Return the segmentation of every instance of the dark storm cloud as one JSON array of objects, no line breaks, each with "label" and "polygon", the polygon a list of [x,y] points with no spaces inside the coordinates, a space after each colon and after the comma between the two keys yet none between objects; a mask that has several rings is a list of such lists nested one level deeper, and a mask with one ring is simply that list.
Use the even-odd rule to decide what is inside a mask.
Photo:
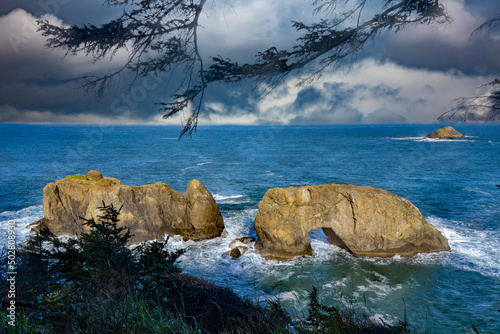
[{"label": "dark storm cloud", "polygon": [[327,82],[323,84],[323,91],[328,94],[329,100],[334,104],[341,104],[347,101],[352,101],[357,94],[358,91],[366,90],[367,86],[360,84],[352,85],[348,85],[343,82]]},{"label": "dark storm cloud", "polygon": [[[364,115],[358,110],[356,106],[360,101],[373,99],[375,97],[381,100],[394,101],[402,102],[407,100],[400,97],[400,89],[391,87],[382,83],[375,86],[357,84],[353,85],[338,82],[334,83],[325,83],[321,89],[309,87],[299,92],[292,108],[297,111],[298,115],[289,122],[292,124],[317,124],[340,123],[407,123],[405,117],[390,110],[384,109],[379,109],[371,113]],[[307,110],[308,107],[314,111],[301,114],[301,110]],[[326,104],[322,101],[329,101]]]},{"label": "dark storm cloud", "polygon": [[313,87],[307,87],[299,92],[296,99],[294,103],[295,108],[300,109],[312,104],[316,103],[323,98],[321,92],[317,89]]},{"label": "dark storm cloud", "polygon": [[[138,119],[148,120],[159,115],[156,102],[168,100],[176,81],[175,75],[171,78],[162,78],[161,82],[152,90],[148,84],[146,90],[138,79],[130,88],[131,77],[122,76],[100,101],[95,101],[91,91],[88,96],[80,89],[76,89],[84,82],[73,80],[83,76],[95,73],[104,73],[119,66],[120,54],[115,56],[113,62],[106,61],[92,64],[92,59],[83,55],[65,56],[63,51],[50,50],[45,47],[45,40],[37,30],[36,20],[41,18],[48,19],[55,24],[60,25],[65,24],[102,23],[120,14],[120,10],[106,8],[102,6],[103,0],[82,1],[70,0],[55,0],[25,1],[7,1],[0,4],[0,33],[0,112],[8,113],[9,117],[4,115],[3,120],[9,119],[18,121],[30,114],[20,111],[27,110],[51,111],[51,115],[59,115],[88,113],[106,117],[132,113]],[[268,1],[258,0],[250,3],[242,3],[245,11],[233,13],[226,8],[208,7],[200,33],[200,49],[205,57],[215,54],[222,48],[239,60],[244,59],[252,61],[254,56],[252,52],[270,47],[273,41],[288,40],[283,34],[288,31],[291,24],[287,13],[294,10],[293,1],[270,5],[281,15],[272,21],[270,15],[262,15],[262,9],[269,6]],[[222,85],[214,85],[207,93],[205,101],[207,106],[213,101],[221,101],[233,107],[224,110],[226,114],[256,111],[248,106],[256,103],[255,95],[251,91],[255,83],[219,89]],[[247,26],[257,24],[262,30],[250,31]],[[18,117],[14,116],[17,109],[20,113]],[[40,120],[38,115],[34,121]]]},{"label": "dark storm cloud", "polygon": [[310,87],[306,88],[298,93],[295,101],[292,106],[298,115],[290,120],[290,124],[319,124],[342,123],[359,123],[364,116],[354,107],[351,104],[356,97],[357,92],[362,91],[361,87],[355,88],[343,83],[325,83],[321,89]]},{"label": "dark storm cloud", "polygon": [[293,118],[290,122],[290,124],[345,124],[358,123],[362,120],[363,116],[357,109],[347,106],[338,107],[334,110],[317,110],[305,116],[300,115]]},{"label": "dark storm cloud", "polygon": [[500,2],[494,1],[473,2],[460,0],[442,1],[453,22],[442,26],[429,28],[424,26],[420,26],[406,29],[400,33],[390,36],[386,43],[386,55],[390,60],[407,67],[438,71],[456,70],[467,75],[485,75],[498,72],[500,68],[499,60],[500,50],[500,43],[498,42],[500,35],[500,29],[487,30],[470,38],[471,34],[476,28],[487,20],[500,14]]},{"label": "dark storm cloud", "polygon": [[115,7],[105,6],[103,0],[20,0],[15,1],[3,0],[0,4],[0,16],[5,15],[18,8],[23,9],[29,13],[37,17],[47,14],[51,14],[59,18],[68,23],[79,25],[89,23],[95,24],[107,20],[121,12],[121,10]]},{"label": "dark storm cloud", "polygon": [[[378,38],[361,53],[355,64],[365,64],[353,82],[352,72],[325,80],[332,72],[326,71],[320,83],[305,87],[299,91],[278,87],[265,104],[252,90],[254,82],[237,85],[213,85],[208,89],[202,114],[209,121],[223,118],[230,121],[233,116],[242,120],[246,114],[249,121],[257,123],[278,121],[297,123],[403,122],[406,116],[396,117],[414,109],[427,110],[421,119],[408,117],[409,121],[434,121],[436,116],[429,116],[438,98],[443,99],[443,87],[449,91],[456,91],[457,74],[466,75],[498,71],[499,43],[489,44],[496,35],[486,34],[468,44],[466,40],[471,31],[493,11],[495,1],[474,2],[459,0],[443,0],[456,22],[443,30],[431,30],[426,26],[404,30],[396,35],[390,34]],[[100,101],[76,88],[82,83],[72,80],[90,73],[104,73],[117,67],[126,53],[119,53],[112,62],[106,61],[92,65],[90,58],[82,55],[64,57],[64,52],[46,49],[44,39],[36,30],[36,21],[42,13],[58,24],[102,23],[119,15],[120,9],[103,7],[103,0],[21,0],[0,2],[0,121],[66,121],[83,121],[86,114],[91,122],[100,117],[139,121],[150,121],[159,115],[155,102],[167,100],[176,81],[175,77],[143,82],[139,80],[129,87],[131,80],[126,76],[121,77]],[[233,7],[225,6],[228,2],[215,2],[207,7],[200,30],[200,50],[208,65],[209,57],[220,53],[239,62],[253,61],[256,52],[275,46],[279,49],[290,49],[299,35],[291,27],[290,20],[308,21],[313,20],[310,3],[299,0],[281,1],[253,0],[233,2]],[[443,74],[437,82],[425,81],[433,72]],[[372,64],[371,59],[385,59],[385,63]],[[467,83],[462,80],[460,94],[467,94],[464,88]],[[408,87],[420,92],[420,96],[412,96]],[[405,71],[409,68],[420,69],[416,72]],[[408,77],[396,80],[404,72]],[[380,69],[391,71],[387,74]],[[421,106],[414,101],[422,101]]]},{"label": "dark storm cloud", "polygon": [[402,65],[409,67],[440,71],[455,70],[459,70],[463,73],[469,75],[481,75],[491,73],[499,70],[499,63],[498,59],[500,52],[500,43],[487,38],[488,37],[482,37],[464,45],[458,45],[450,43],[445,39],[434,38],[430,38],[425,41],[425,45],[423,48],[421,43],[415,43],[411,41],[397,40],[388,41],[387,45],[391,59]]},{"label": "dark storm cloud", "polygon": [[[21,9],[17,9],[0,18],[0,60],[0,112],[4,114],[1,121],[24,122],[39,121],[41,114],[28,113],[24,111],[50,111],[50,117],[53,121],[58,115],[87,114],[96,116],[120,118],[124,115],[137,120],[148,120],[158,115],[155,102],[163,101],[163,95],[168,94],[169,78],[164,76],[157,78],[140,78],[133,82],[131,75],[124,75],[118,78],[101,99],[97,100],[93,91],[85,92],[80,87],[85,82],[77,78],[94,73],[103,73],[116,68],[122,63],[126,54],[118,52],[111,63],[109,60],[93,63],[92,58],[84,55],[65,55],[64,51],[51,50],[45,47],[45,40],[36,29],[36,17]],[[42,16],[57,25],[63,24],[53,16]],[[35,115],[35,119],[25,118],[31,116]],[[20,112],[16,117],[15,111]]]}]

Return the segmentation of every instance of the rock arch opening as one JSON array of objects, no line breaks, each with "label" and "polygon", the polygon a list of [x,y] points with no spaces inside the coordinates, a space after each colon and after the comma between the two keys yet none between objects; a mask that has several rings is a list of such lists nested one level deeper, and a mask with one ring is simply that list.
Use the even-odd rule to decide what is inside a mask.
[{"label": "rock arch opening", "polygon": [[327,227],[323,228],[322,229],[327,238],[329,243],[336,246],[346,250],[352,253],[352,252],[342,239],[336,234],[332,228],[325,228]]},{"label": "rock arch opening", "polygon": [[313,239],[328,243],[348,251],[352,253],[352,252],[342,239],[338,236],[332,228],[324,227],[322,228],[321,228],[309,231],[309,235],[311,240]]}]

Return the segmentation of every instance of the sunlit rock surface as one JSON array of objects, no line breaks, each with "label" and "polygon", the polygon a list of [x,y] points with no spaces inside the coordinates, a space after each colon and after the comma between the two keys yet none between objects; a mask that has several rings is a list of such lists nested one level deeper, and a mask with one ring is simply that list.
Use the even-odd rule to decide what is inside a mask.
[{"label": "sunlit rock surface", "polygon": [[309,233],[313,230],[322,229],[330,242],[358,256],[383,257],[390,257],[398,254],[405,257],[410,257],[420,253],[446,251],[450,249],[446,238],[432,225],[426,221],[420,212],[411,202],[385,190],[375,188],[350,185],[329,184],[325,185],[269,189],[259,204],[259,209],[254,222],[255,230],[258,237],[256,247],[265,258],[285,259],[313,253]]},{"label": "sunlit rock surface", "polygon": [[426,138],[439,139],[451,139],[464,138],[465,136],[459,132],[454,129],[453,127],[447,126],[445,127],[440,129],[435,132],[431,133],[430,134],[426,136]]},{"label": "sunlit rock surface", "polygon": [[83,220],[79,217],[96,219],[101,213],[98,207],[102,206],[103,202],[108,205],[112,204],[117,208],[123,205],[119,218],[119,226],[130,227],[132,235],[131,243],[138,243],[143,241],[157,239],[162,240],[165,234],[172,235],[182,235],[185,239],[200,240],[216,237],[220,235],[224,228],[223,220],[219,208],[212,195],[198,180],[192,180],[183,194],[171,188],[166,183],[158,183],[140,186],[134,186],[122,185],[118,179],[110,177],[103,177],[98,171],[89,171],[87,175],[73,175],[46,185],[43,194],[43,204],[44,218],[38,221],[38,228],[42,225],[47,226],[55,235],[78,235],[87,229],[82,224]]}]

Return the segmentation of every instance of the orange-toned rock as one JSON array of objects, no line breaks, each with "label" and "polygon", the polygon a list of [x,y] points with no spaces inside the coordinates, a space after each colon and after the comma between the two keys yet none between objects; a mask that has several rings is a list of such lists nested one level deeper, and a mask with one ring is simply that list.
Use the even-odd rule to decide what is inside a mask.
[{"label": "orange-toned rock", "polygon": [[350,185],[328,184],[326,185],[269,189],[259,204],[259,209],[254,222],[255,231],[258,237],[256,248],[264,257],[282,259],[303,255],[311,255],[312,251],[309,231],[322,229],[331,243],[347,250],[358,256],[391,257],[397,254],[408,258],[419,253],[446,251],[450,249],[446,238],[431,224],[426,221],[420,211],[409,201],[382,189]]},{"label": "orange-toned rock", "polygon": [[441,139],[451,139],[464,138],[465,136],[459,132],[454,129],[453,127],[447,126],[445,127],[440,129],[435,132],[431,133],[430,134],[426,136],[426,138]]},{"label": "orange-toned rock", "polygon": [[218,237],[224,229],[224,223],[217,204],[208,190],[197,180],[191,180],[184,195],[163,183],[158,183],[140,186],[134,186],[122,185],[120,181],[111,177],[103,177],[98,171],[90,171],[85,175],[72,175],[49,184],[44,188],[43,203],[44,218],[38,221],[39,225],[46,225],[55,235],[79,235],[88,228],[82,224],[80,217],[89,218],[96,218],[101,212],[98,208],[104,203],[113,205],[118,208],[123,205],[119,217],[119,226],[130,227],[132,235],[131,244],[154,239],[162,240],[165,234],[172,235],[182,235],[186,239],[199,240]]}]

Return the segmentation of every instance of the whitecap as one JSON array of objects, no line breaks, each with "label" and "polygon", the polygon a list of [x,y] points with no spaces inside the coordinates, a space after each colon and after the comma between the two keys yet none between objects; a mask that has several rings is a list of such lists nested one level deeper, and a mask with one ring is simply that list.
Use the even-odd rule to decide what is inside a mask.
[{"label": "whitecap", "polygon": [[421,138],[414,141],[419,142],[457,142],[455,143],[462,142],[476,142],[475,140],[461,139],[460,138],[454,139],[447,139],[433,138],[429,138],[423,137],[425,138]]},{"label": "whitecap", "polygon": [[358,285],[357,287],[358,291],[363,293],[370,292],[374,293],[377,298],[382,298],[387,296],[393,292],[399,290],[403,289],[403,284],[397,284],[393,286],[390,286],[387,278],[380,282],[378,281],[373,281],[369,279],[366,279],[367,285]]},{"label": "whitecap", "polygon": [[277,297],[280,301],[289,301],[296,302],[301,299],[300,298],[296,291],[286,291],[284,292],[280,292]]},{"label": "whitecap", "polygon": [[10,222],[14,222],[16,229],[16,241],[19,243],[24,241],[28,236],[32,234],[28,225],[42,218],[43,218],[43,209],[41,205],[35,206],[30,206],[17,211],[5,211],[0,214],[0,240],[1,244],[5,245],[7,234],[7,230]]},{"label": "whitecap", "polygon": [[212,162],[201,162],[203,163],[198,163],[194,166],[189,166],[181,169],[181,171],[185,172],[187,170],[192,169],[196,169],[201,168],[199,167],[206,165],[214,163]]},{"label": "whitecap", "polygon": [[235,199],[244,197],[246,195],[235,194],[237,195],[228,195],[214,194],[213,196],[216,201],[221,201],[229,199]]},{"label": "whitecap", "polygon": [[173,249],[184,248],[187,252],[180,258],[183,262],[182,266],[185,271],[190,272],[198,272],[202,267],[207,268],[209,272],[219,261],[221,264],[228,263],[235,263],[229,259],[229,262],[222,259],[222,254],[229,250],[229,243],[237,238],[251,235],[250,227],[250,223],[255,217],[257,209],[246,209],[235,213],[229,214],[224,216],[226,231],[225,235],[217,238],[203,241],[195,242],[191,240],[186,241],[180,236],[171,236],[169,242],[169,246]]},{"label": "whitecap", "polygon": [[250,198],[248,196],[240,194],[231,195],[213,194],[213,196],[217,203],[222,204],[239,204],[251,202]]},{"label": "whitecap", "polygon": [[197,166],[188,166],[190,167],[186,167],[182,169],[181,170],[181,171],[185,171],[191,169],[196,169],[200,167]]},{"label": "whitecap", "polygon": [[[393,140],[404,141],[425,142],[476,142],[476,140],[464,139],[459,138],[455,139],[441,139],[437,138],[417,137],[385,137],[388,139]],[[474,138],[476,137],[471,137],[467,136],[464,138]]]},{"label": "whitecap", "polygon": [[411,141],[415,141],[420,140],[424,137],[386,137],[388,139],[393,140],[397,140],[404,141],[404,140]]},{"label": "whitecap", "polygon": [[477,193],[485,195],[491,195],[491,193],[485,191],[478,188],[466,187],[465,186],[464,190]]},{"label": "whitecap", "polygon": [[448,240],[451,250],[448,259],[451,265],[463,270],[475,271],[487,276],[500,277],[500,233],[496,231],[477,230],[468,226],[462,222],[452,221],[437,217],[429,217],[428,221],[438,228]]}]

